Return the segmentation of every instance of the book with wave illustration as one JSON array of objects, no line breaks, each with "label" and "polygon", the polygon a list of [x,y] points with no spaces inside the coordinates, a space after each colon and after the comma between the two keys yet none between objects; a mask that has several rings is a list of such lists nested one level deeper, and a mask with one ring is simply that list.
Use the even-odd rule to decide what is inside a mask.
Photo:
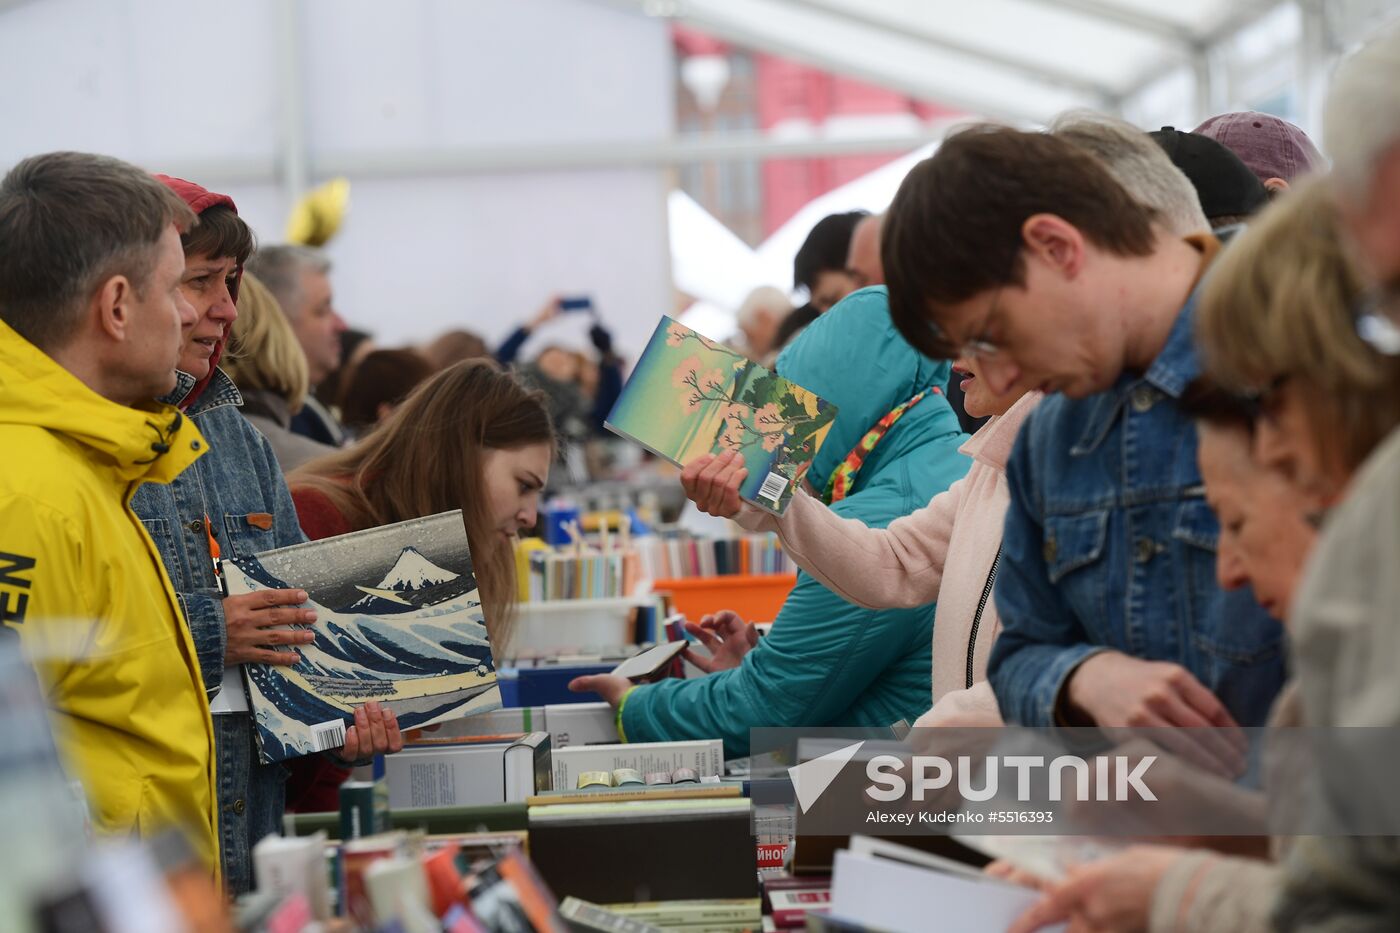
[{"label": "book with wave illustration", "polygon": [[749,473],[739,491],[742,499],[771,512],[782,514],[831,428],[838,407],[671,318],[662,317],[605,423],[608,429],[681,466],[702,455],[739,452]]},{"label": "book with wave illustration", "polygon": [[318,621],[302,628],[315,633],[315,642],[297,647],[302,659],[292,666],[245,664],[248,696],[262,759],[265,763],[342,747],[356,707],[374,699],[393,710],[403,731],[500,708],[501,697],[461,511],[455,511],[270,551],[248,558],[224,560],[222,565],[230,596],[270,588],[304,588]]}]

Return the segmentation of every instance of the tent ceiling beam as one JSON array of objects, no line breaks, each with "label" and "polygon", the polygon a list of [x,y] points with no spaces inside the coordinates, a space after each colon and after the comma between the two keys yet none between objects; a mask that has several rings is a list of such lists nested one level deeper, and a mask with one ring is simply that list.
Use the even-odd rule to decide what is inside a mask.
[{"label": "tent ceiling beam", "polygon": [[[544,144],[457,149],[423,149],[400,151],[308,154],[307,175],[313,181],[343,175],[356,179],[391,178],[428,175],[449,176],[529,171],[603,170],[684,166],[689,164],[787,158],[804,158],[879,153],[903,154],[942,138],[945,128],[932,128],[926,133],[780,139],[759,132],[681,137],[658,141]],[[186,177],[204,178],[223,184],[277,184],[282,180],[278,157],[256,159],[200,160],[161,166],[162,170]]]},{"label": "tent ceiling beam", "polygon": [[1081,74],[1063,70],[1041,63],[1032,62],[1020,57],[969,44],[923,29],[902,29],[886,20],[849,6],[836,0],[779,0],[786,5],[820,10],[855,25],[929,46],[931,52],[945,51],[993,65],[1035,80],[1054,84],[1106,103],[1114,97],[1114,90],[1104,85],[1087,79]]},{"label": "tent ceiling beam", "polygon": [[1258,0],[1254,3],[1244,4],[1207,35],[1199,39],[1180,57],[1172,57],[1158,66],[1146,72],[1131,85],[1120,97],[1125,98],[1134,96],[1183,65],[1190,65],[1195,56],[1210,49],[1229,38],[1251,22],[1260,18],[1284,3],[1292,3],[1298,0]]},{"label": "tent ceiling beam", "polygon": [[935,101],[982,116],[1014,123],[1044,123],[1054,115],[986,98],[962,88],[940,83],[932,69],[916,77],[905,71],[889,67],[886,63],[864,60],[846,50],[819,50],[786,36],[780,36],[752,25],[709,14],[701,5],[669,0],[594,0],[616,9],[663,17],[733,44],[777,55],[824,70],[849,76],[921,99]]},{"label": "tent ceiling beam", "polygon": [[1175,22],[1103,0],[1027,0],[1037,5],[1049,7],[1060,12],[1069,11],[1125,28],[1162,40],[1183,48],[1190,46],[1196,38],[1190,29]]}]

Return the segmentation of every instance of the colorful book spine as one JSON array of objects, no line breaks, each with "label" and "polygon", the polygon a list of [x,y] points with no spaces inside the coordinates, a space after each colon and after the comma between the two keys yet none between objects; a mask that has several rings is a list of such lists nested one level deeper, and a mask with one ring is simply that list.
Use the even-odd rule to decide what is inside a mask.
[{"label": "colorful book spine", "polygon": [[619,598],[631,595],[641,580],[672,580],[737,575],[771,575],[796,573],[796,567],[774,534],[753,534],[735,538],[703,539],[684,537],[652,537],[633,539],[624,550],[596,550],[571,544],[555,548],[532,548],[525,557],[529,583],[524,587],[528,601]]},{"label": "colorful book spine", "polygon": [[708,539],[650,537],[633,541],[640,575],[651,580],[669,580],[716,576],[792,574],[796,572],[796,566],[784,552],[775,534],[754,534],[736,538]]}]

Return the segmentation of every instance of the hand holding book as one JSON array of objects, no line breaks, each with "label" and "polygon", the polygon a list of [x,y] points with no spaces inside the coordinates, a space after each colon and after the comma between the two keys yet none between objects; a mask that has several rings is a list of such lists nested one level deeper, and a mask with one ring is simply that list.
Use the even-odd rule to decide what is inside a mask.
[{"label": "hand holding book", "polygon": [[370,701],[355,708],[354,723],[347,730],[344,746],[334,754],[348,762],[359,761],[376,755],[397,753],[403,749],[404,742],[396,716],[392,710],[375,701]]},{"label": "hand holding book", "polygon": [[1000,871],[994,873],[1043,892],[1044,896],[1014,922],[1007,933],[1028,933],[1068,921],[1071,929],[1147,930],[1155,890],[1168,870],[1187,850],[1164,846],[1136,846],[1110,858],[1070,868],[1063,882],[1048,885],[1039,880],[1013,876]]},{"label": "hand holding book", "polygon": [[276,646],[293,646],[311,643],[315,636],[310,632],[286,627],[313,623],[317,617],[314,610],[297,608],[309,598],[305,590],[268,588],[226,597],[222,602],[226,631],[225,666],[230,667],[245,663],[262,663],[276,665],[292,665],[302,660],[298,651],[276,651]]},{"label": "hand holding book", "polygon": [[738,514],[742,506],[739,490],[748,474],[742,456],[732,451],[718,455],[707,454],[693,460],[684,467],[680,478],[686,495],[701,511],[716,517],[731,518]]}]

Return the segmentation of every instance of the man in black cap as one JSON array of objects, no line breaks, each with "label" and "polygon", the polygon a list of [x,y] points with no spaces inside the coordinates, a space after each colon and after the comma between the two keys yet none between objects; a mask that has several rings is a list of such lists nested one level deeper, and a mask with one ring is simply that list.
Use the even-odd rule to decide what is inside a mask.
[{"label": "man in black cap", "polygon": [[1225,241],[1255,213],[1270,201],[1267,188],[1240,158],[1226,146],[1206,136],[1182,131],[1168,126],[1149,134],[1163,149],[1174,163],[1190,180],[1195,188],[1203,210],[1217,237]]}]

